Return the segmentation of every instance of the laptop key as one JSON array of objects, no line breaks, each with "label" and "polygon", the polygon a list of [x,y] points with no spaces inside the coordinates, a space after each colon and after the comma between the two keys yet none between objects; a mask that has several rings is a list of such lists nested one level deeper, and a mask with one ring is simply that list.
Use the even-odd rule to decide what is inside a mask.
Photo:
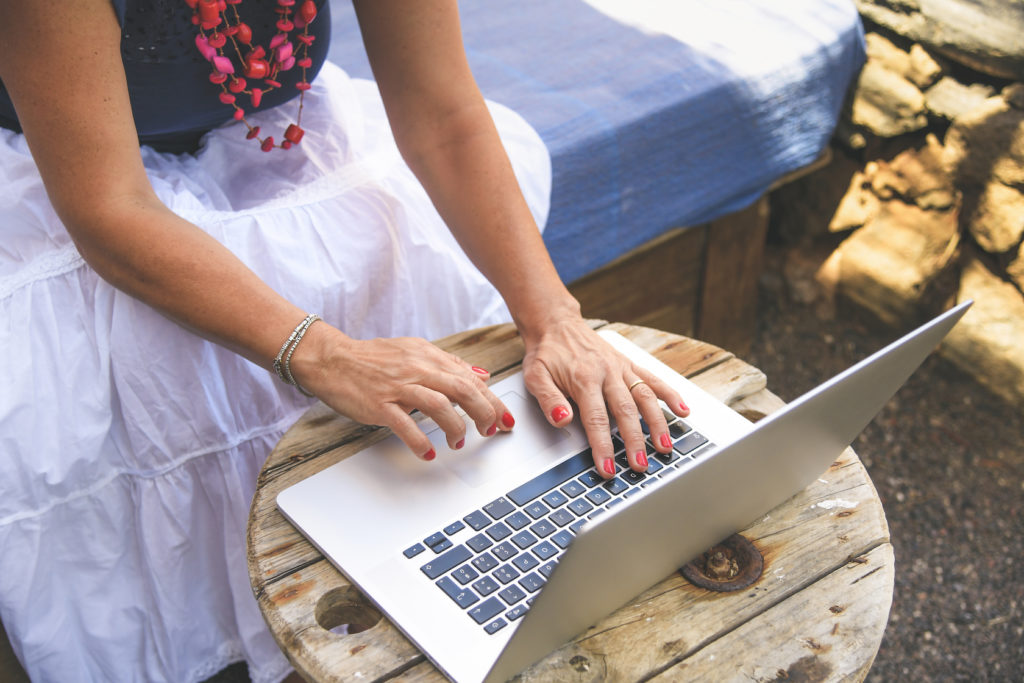
[{"label": "laptop key", "polygon": [[529,532],[524,530],[512,537],[512,541],[521,549],[527,548],[537,543],[538,539]]},{"label": "laptop key", "polygon": [[545,503],[553,509],[559,507],[569,499],[559,491],[555,490],[545,495],[542,499]]},{"label": "laptop key", "polygon": [[499,618],[489,623],[484,627],[485,631],[489,634],[493,634],[500,630],[508,624],[502,618]]},{"label": "laptop key", "polygon": [[624,496],[611,501],[605,506],[607,510],[611,510],[614,507],[624,502],[624,498],[634,494],[632,493],[636,491],[636,489],[633,489],[633,492],[628,493]]},{"label": "laptop key", "polygon": [[570,498],[574,498],[586,492],[586,487],[578,481],[572,480],[560,488],[561,491]]},{"label": "laptop key", "polygon": [[620,493],[628,488],[628,485],[621,478],[617,477],[607,481],[602,485],[604,489],[613,495]]},{"label": "laptop key", "polygon": [[486,573],[498,565],[498,562],[491,553],[485,552],[472,560],[472,563],[475,568],[482,573]]},{"label": "laptop key", "polygon": [[527,515],[520,511],[518,511],[503,520],[514,529],[518,530],[529,524],[532,520]]},{"label": "laptop key", "polygon": [[598,508],[588,515],[587,514],[587,519],[590,520],[606,512],[606,510],[602,508]]},{"label": "laptop key", "polygon": [[541,566],[538,570],[540,574],[544,576],[545,578],[549,578],[551,573],[556,565],[558,561],[549,561]]},{"label": "laptop key", "polygon": [[461,587],[454,582],[451,578],[446,576],[437,581],[436,584],[460,607],[464,609],[478,602],[480,598],[469,589]]},{"label": "laptop key", "polygon": [[473,551],[479,553],[494,544],[487,535],[480,533],[466,541],[466,545],[470,547]]},{"label": "laptop key", "polygon": [[664,468],[664,466],[658,459],[654,458],[648,458],[648,467],[646,471],[647,475],[653,475],[655,474]]},{"label": "laptop key", "polygon": [[708,443],[708,439],[698,432],[692,431],[675,443],[675,449],[685,455],[695,450],[706,443]]},{"label": "laptop key", "polygon": [[576,479],[589,488],[593,487],[605,480],[596,472],[591,469]]},{"label": "laptop key", "polygon": [[472,528],[477,531],[478,531],[490,525],[491,521],[482,511],[477,510],[465,516],[463,519]]},{"label": "laptop key", "polygon": [[540,538],[544,538],[558,529],[549,519],[543,519],[534,524],[530,527],[530,531]]},{"label": "laptop key", "polygon": [[618,466],[624,469],[629,469],[629,463],[627,455],[623,452],[615,456],[615,460]]},{"label": "laptop key", "polygon": [[646,478],[646,474],[641,472],[637,472],[632,470],[628,470],[622,474],[623,480],[631,484],[636,484],[641,482]]},{"label": "laptop key", "polygon": [[530,553],[524,553],[512,560],[512,564],[521,571],[526,572],[540,564],[540,561]]},{"label": "laptop key", "polygon": [[498,522],[486,530],[485,533],[496,541],[502,540],[513,533],[503,522]]},{"label": "laptop key", "polygon": [[500,497],[484,506],[483,509],[489,516],[495,520],[501,519],[515,510],[515,506],[504,497]]},{"label": "laptop key", "polygon": [[505,601],[507,605],[511,606],[525,598],[527,594],[520,588],[514,584],[508,586],[497,594]]},{"label": "laptop key", "polygon": [[525,615],[529,608],[526,604],[522,604],[514,607],[509,611],[505,613],[505,618],[510,621],[514,621],[520,618]]},{"label": "laptop key", "polygon": [[507,560],[519,553],[518,549],[511,543],[506,541],[495,547],[491,552],[500,560]]},{"label": "laptop key", "polygon": [[419,554],[425,550],[425,546],[420,543],[416,543],[405,550],[403,553],[406,558],[410,558],[414,557]]},{"label": "laptop key", "polygon": [[541,518],[551,510],[541,501],[535,501],[524,508],[525,512],[531,516],[534,520]]},{"label": "laptop key", "polygon": [[477,581],[473,583],[471,587],[479,594],[482,596],[486,596],[498,589],[499,585],[494,579],[488,576],[484,576]]},{"label": "laptop key", "polygon": [[558,549],[548,541],[544,541],[533,548],[533,553],[542,560],[547,560],[549,559],[558,553]]},{"label": "laptop key", "polygon": [[599,487],[588,492],[585,497],[594,505],[601,505],[611,499],[611,494],[603,488]]},{"label": "laptop key", "polygon": [[590,448],[570,457],[508,493],[508,497],[518,505],[524,505],[535,498],[549,491],[593,466]]},{"label": "laptop key", "polygon": [[578,516],[583,516],[593,509],[593,505],[583,498],[581,498],[571,501],[567,507],[571,510]]},{"label": "laptop key", "polygon": [[653,461],[657,461],[665,465],[668,465],[680,459],[680,455],[674,451],[670,451],[669,453],[665,454],[656,451],[650,454],[653,458],[649,457],[649,464]]},{"label": "laptop key", "polygon": [[550,540],[563,549],[570,545],[574,537],[568,530],[563,530],[552,536]]},{"label": "laptop key", "polygon": [[518,584],[530,593],[534,593],[544,586],[545,580],[540,576],[537,573],[531,572],[519,580]]},{"label": "laptop key", "polygon": [[451,575],[459,584],[463,586],[479,577],[479,573],[467,564],[464,564],[453,571]]},{"label": "laptop key", "polygon": [[584,519],[580,519],[568,528],[574,533],[578,533],[586,523],[588,520]]},{"label": "laptop key", "polygon": [[550,515],[548,519],[553,522],[559,527],[563,527],[570,523],[574,520],[574,516],[570,511],[565,508],[561,508]]},{"label": "laptop key", "polygon": [[419,568],[431,579],[435,579],[450,570],[468,560],[472,557],[472,552],[465,546],[460,544],[447,552],[433,559],[432,561],[425,564]]},{"label": "laptop key", "polygon": [[469,610],[468,614],[472,617],[477,624],[483,625],[505,610],[505,605],[496,597],[491,597]]},{"label": "laptop key", "polygon": [[423,543],[428,547],[432,548],[437,545],[441,544],[443,541],[447,540],[443,533],[444,532],[437,532],[423,539]]},{"label": "laptop key", "polygon": [[691,427],[687,423],[682,420],[678,420],[668,426],[670,435],[672,441],[677,441],[686,434],[691,431]]},{"label": "laptop key", "polygon": [[493,572],[492,577],[495,578],[503,584],[507,584],[520,576],[520,573],[510,564],[504,564]]},{"label": "laptop key", "polygon": [[447,526],[443,529],[444,533],[448,535],[452,535],[465,528],[465,524],[460,521],[456,521],[451,524]]}]

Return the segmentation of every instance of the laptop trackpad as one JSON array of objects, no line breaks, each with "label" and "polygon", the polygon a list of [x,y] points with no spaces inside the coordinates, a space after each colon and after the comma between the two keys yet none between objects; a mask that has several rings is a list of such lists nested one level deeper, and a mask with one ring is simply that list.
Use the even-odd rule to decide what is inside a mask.
[{"label": "laptop trackpad", "polygon": [[572,436],[568,430],[552,427],[544,417],[536,401],[531,397],[524,397],[514,390],[498,395],[517,421],[512,432],[499,432],[491,437],[484,437],[478,434],[474,422],[467,420],[466,445],[457,452],[448,448],[444,432],[439,427],[427,433],[438,454],[437,463],[445,467],[467,484],[475,487],[503,474],[508,471],[535,467],[537,463],[566,454],[565,448],[551,454],[547,451],[570,440]]}]

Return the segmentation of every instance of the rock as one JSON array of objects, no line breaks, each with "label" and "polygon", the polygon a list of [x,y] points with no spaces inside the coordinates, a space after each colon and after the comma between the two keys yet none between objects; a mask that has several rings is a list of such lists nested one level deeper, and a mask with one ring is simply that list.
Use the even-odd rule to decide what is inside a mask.
[{"label": "rock", "polygon": [[931,211],[897,200],[883,203],[874,219],[843,242],[837,251],[838,267],[837,294],[872,313],[885,324],[905,326],[908,320],[916,321],[940,308],[955,292],[955,263],[959,245],[958,212],[955,208],[948,211]]},{"label": "rock", "polygon": [[906,77],[921,89],[927,89],[938,81],[942,75],[942,69],[938,62],[930,55],[926,49],[916,42],[911,47],[909,54],[910,60],[910,67]]},{"label": "rock", "polygon": [[988,252],[999,254],[1010,251],[1018,246],[1024,237],[1024,193],[1016,189],[997,182],[990,182],[984,189],[978,198],[969,217],[967,226],[972,236],[979,245]]},{"label": "rock", "polygon": [[957,301],[974,299],[974,305],[948,336],[940,348],[940,354],[959,366],[996,394],[1013,404],[1024,407],[1024,346],[1020,343],[1024,336],[1024,298],[1015,287],[994,275],[977,258],[971,258],[963,270]]},{"label": "rock", "polygon": [[957,186],[963,193],[963,215],[965,224],[979,245],[990,252],[1001,253],[1016,247],[1024,234],[1024,199],[1019,188],[1024,188],[1024,110],[1014,108],[1004,97],[992,97],[978,107],[956,118],[946,134],[944,162],[953,173]]},{"label": "rock", "polygon": [[852,107],[852,122],[866,128],[879,137],[893,137],[924,128],[927,124],[924,96],[916,86],[898,73],[877,62],[869,60],[862,70],[854,92],[854,99]]},{"label": "rock", "polygon": [[994,88],[978,83],[967,85],[962,84],[953,78],[947,76],[942,78],[925,92],[925,103],[928,110],[934,114],[950,121],[982,105],[984,101],[995,94]]},{"label": "rock", "polygon": [[1017,109],[1024,109],[1024,83],[1014,83],[1005,87],[1001,93],[1001,97],[1013,107]]},{"label": "rock", "polygon": [[952,179],[944,162],[944,148],[933,134],[928,134],[925,146],[919,149],[906,149],[890,162],[880,160],[867,168],[871,170],[870,183],[872,191],[881,199],[897,198],[925,209],[945,210],[951,208],[956,200]]},{"label": "rock", "polygon": [[1017,254],[1007,267],[1007,274],[1021,292],[1024,293],[1024,241],[1018,248]]},{"label": "rock", "polygon": [[856,172],[850,182],[848,188],[839,203],[828,225],[828,231],[833,232],[842,232],[856,229],[866,224],[877,214],[880,207],[880,202],[877,195],[871,190],[871,181],[866,172]]},{"label": "rock", "polygon": [[865,35],[866,53],[868,60],[885,67],[887,69],[907,78],[911,68],[911,58],[908,52],[898,47],[887,38],[878,33],[870,32]]},{"label": "rock", "polygon": [[971,68],[1000,78],[1021,79],[1024,74],[1024,2],[1003,0],[856,0],[857,8],[865,18]]}]

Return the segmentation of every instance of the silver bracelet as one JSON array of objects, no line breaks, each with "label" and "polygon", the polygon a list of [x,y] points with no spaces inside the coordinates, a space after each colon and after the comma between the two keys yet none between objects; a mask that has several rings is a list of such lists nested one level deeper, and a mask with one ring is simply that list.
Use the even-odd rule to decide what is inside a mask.
[{"label": "silver bracelet", "polygon": [[290,362],[292,355],[308,329],[315,322],[322,319],[316,314],[309,314],[297,325],[281,347],[273,362],[274,369],[281,381],[295,387],[303,394],[310,397],[315,396],[298,384],[291,373]]}]

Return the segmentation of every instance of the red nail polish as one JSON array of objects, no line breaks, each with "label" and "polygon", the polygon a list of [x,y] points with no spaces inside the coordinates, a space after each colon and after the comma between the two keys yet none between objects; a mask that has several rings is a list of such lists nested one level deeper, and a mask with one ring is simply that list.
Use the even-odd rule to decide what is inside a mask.
[{"label": "red nail polish", "polygon": [[429,461],[433,460],[436,456],[435,450],[432,448],[426,452],[422,457],[424,461]]},{"label": "red nail polish", "polygon": [[463,448],[465,444],[465,439],[463,438],[458,441],[455,445],[455,449],[457,450]]},{"label": "red nail polish", "polygon": [[487,431],[486,434],[487,436],[491,436],[495,434],[497,430],[497,425],[496,423],[490,427]]},{"label": "red nail polish", "polygon": [[666,432],[660,436],[660,442],[663,447],[667,448],[671,448],[672,444],[669,436]]},{"label": "red nail polish", "polygon": [[481,375],[488,375],[489,373],[487,370],[476,366],[472,366],[471,368],[473,372],[474,372]]},{"label": "red nail polish", "polygon": [[684,402],[680,401],[679,406],[680,410],[685,412],[690,410],[689,409],[688,407]]},{"label": "red nail polish", "polygon": [[509,412],[505,412],[502,417],[502,421],[503,425],[507,428],[512,428],[515,424],[515,420],[513,416]]},{"label": "red nail polish", "polygon": [[636,462],[643,468],[646,469],[649,463],[645,453],[643,452],[638,452],[635,458]]},{"label": "red nail polish", "polygon": [[552,421],[556,424],[567,418],[570,414],[568,408],[562,405],[559,405],[552,409],[551,414]]},{"label": "red nail polish", "polygon": [[602,466],[605,472],[611,475],[615,474],[615,465],[613,459],[609,458],[604,461]]}]

